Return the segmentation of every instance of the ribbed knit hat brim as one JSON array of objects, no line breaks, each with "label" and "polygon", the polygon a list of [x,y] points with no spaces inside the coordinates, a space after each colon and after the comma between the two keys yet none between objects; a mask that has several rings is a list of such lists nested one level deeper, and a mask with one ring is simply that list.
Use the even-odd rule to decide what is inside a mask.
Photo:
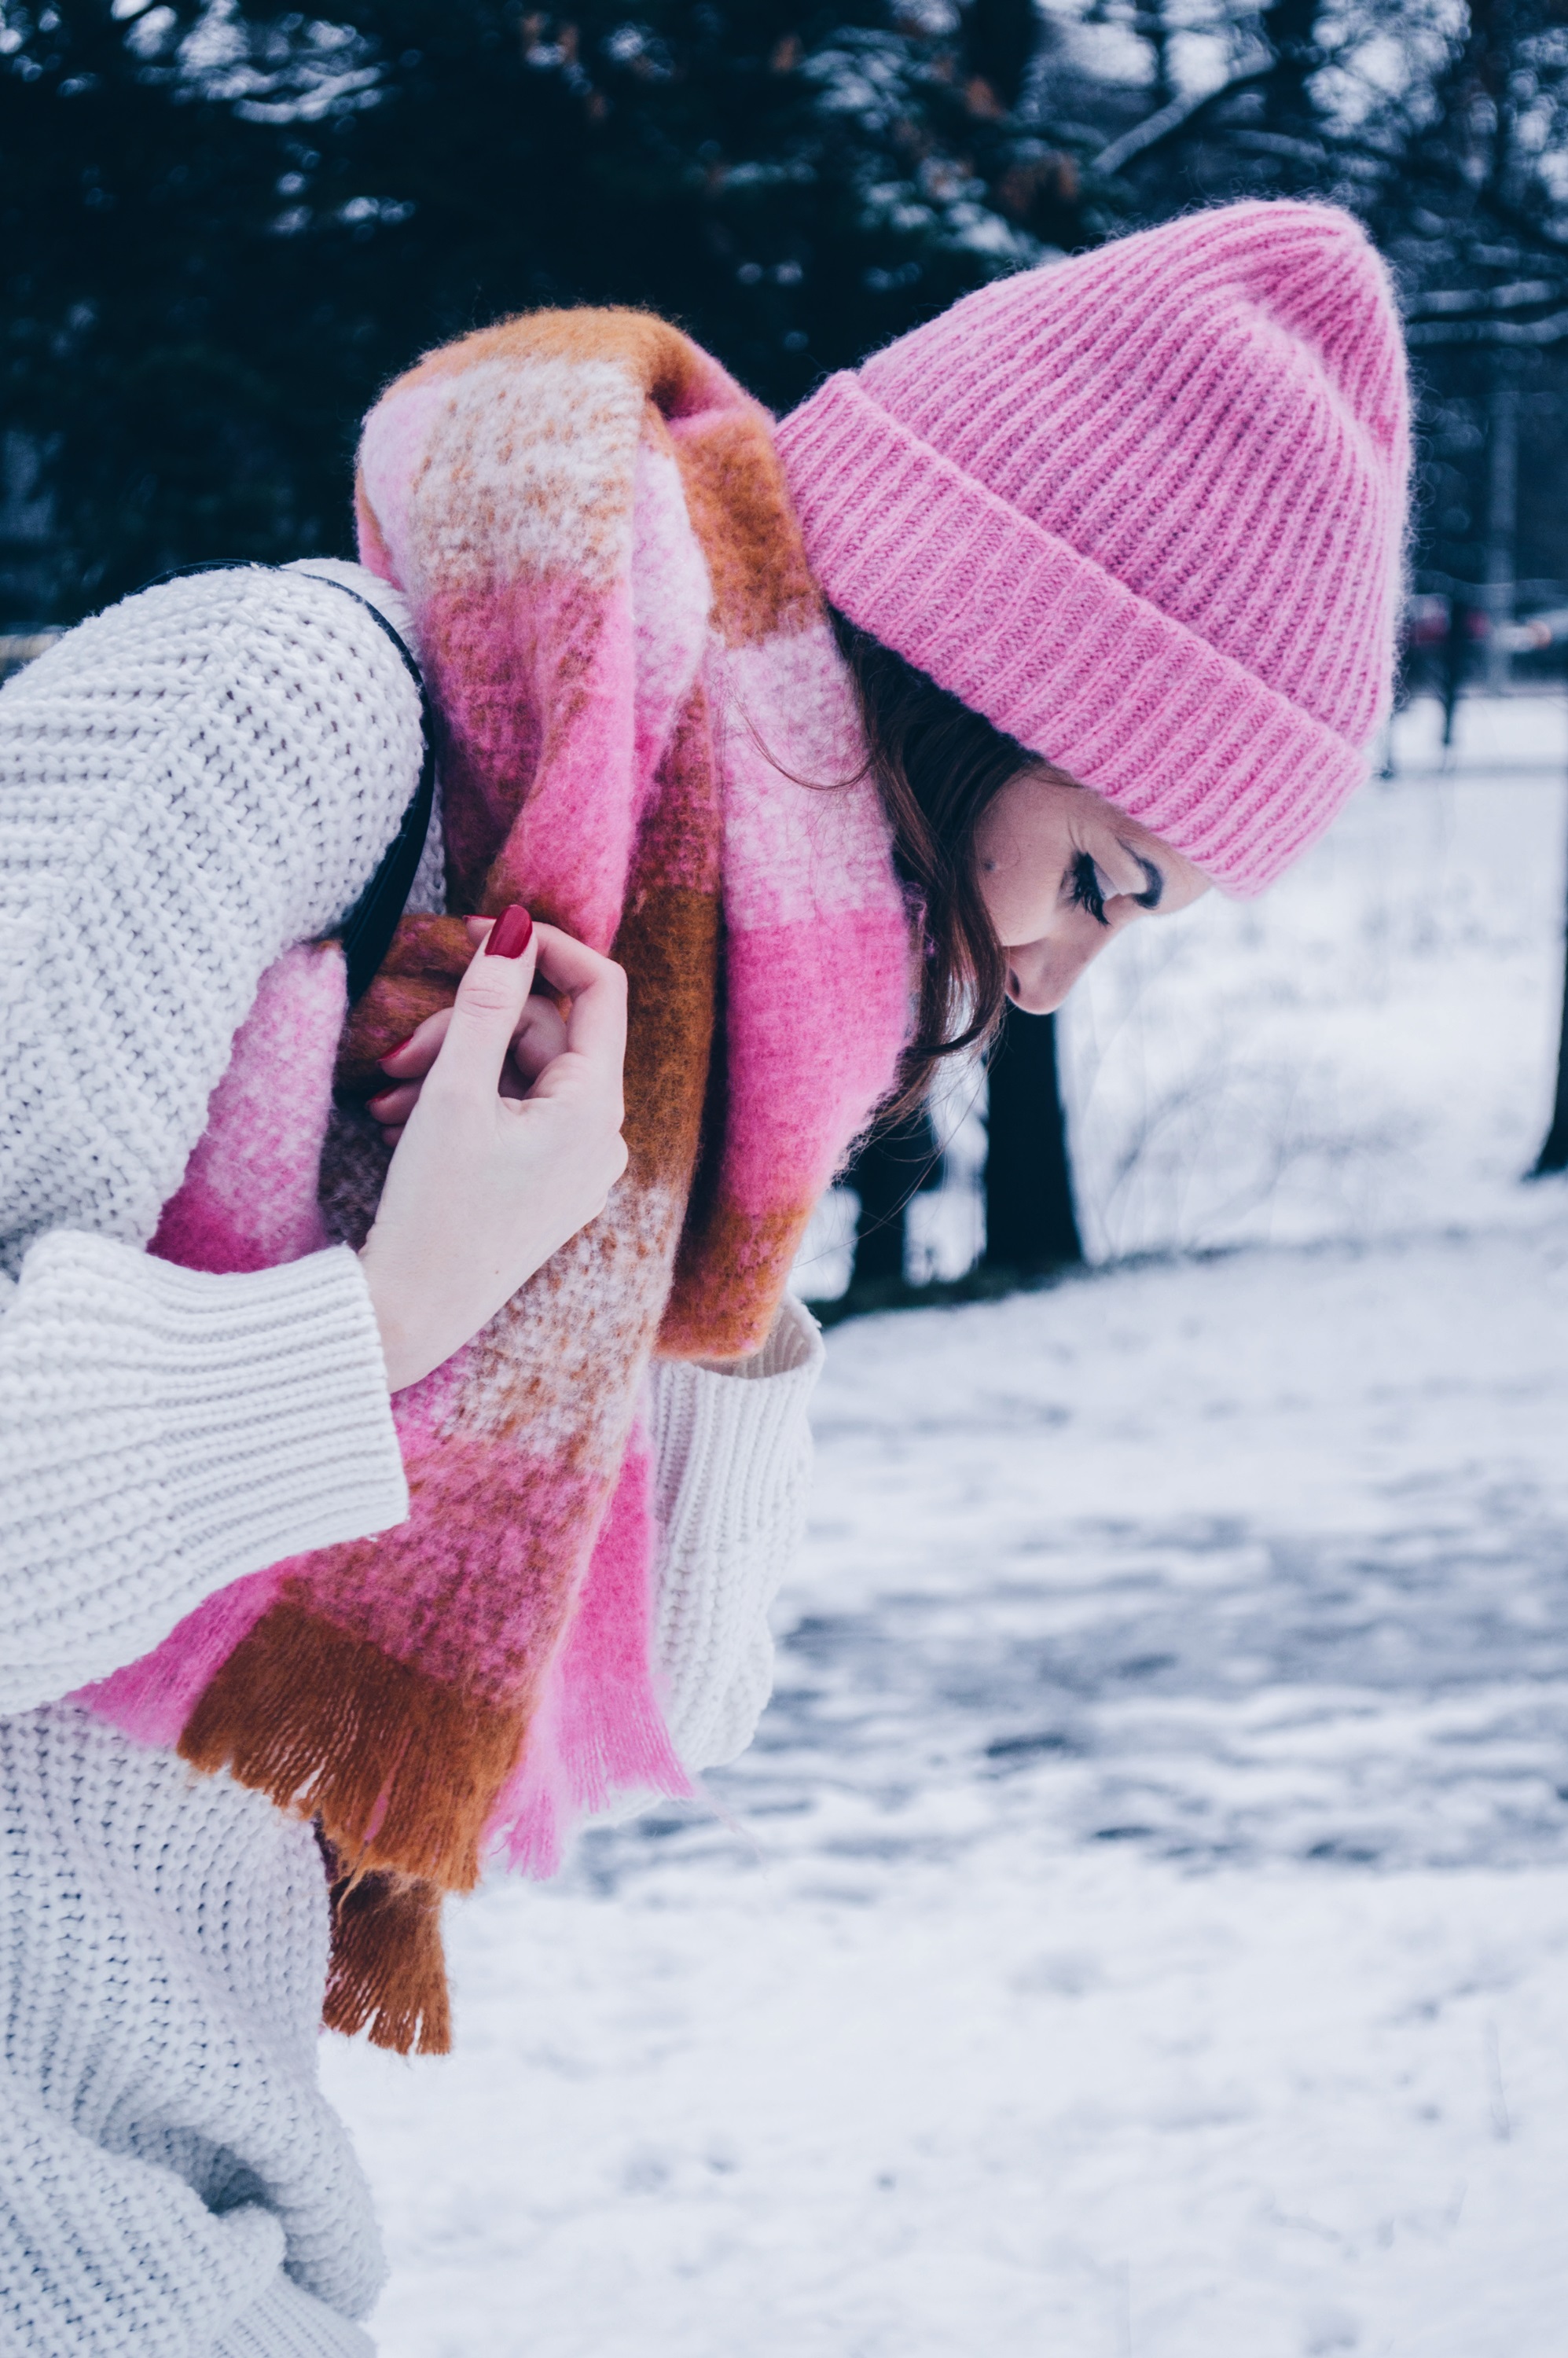
[{"label": "ribbed knit hat brim", "polygon": [[1367,773],[1367,745],[1388,702],[1409,453],[1402,348],[1384,273],[1357,223],[1323,205],[1249,205],[1216,209],[982,291],[867,363],[831,378],[780,427],[780,444],[812,564],[827,596],[855,622],[1003,730],[1140,820],[1233,892],[1258,892],[1317,837]]}]

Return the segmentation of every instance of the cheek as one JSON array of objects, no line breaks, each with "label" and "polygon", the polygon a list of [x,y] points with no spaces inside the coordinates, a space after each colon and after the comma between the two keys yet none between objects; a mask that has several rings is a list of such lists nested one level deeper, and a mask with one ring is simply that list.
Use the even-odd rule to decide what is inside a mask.
[{"label": "cheek", "polygon": [[981,865],[979,880],[982,898],[1000,941],[1005,946],[1033,942],[1049,933],[1056,910],[1056,894],[1031,872],[1029,864],[1021,858],[999,858],[993,869]]},{"label": "cheek", "polygon": [[1065,911],[1061,904],[1062,880],[1075,850],[1068,797],[1077,793],[1034,778],[1007,786],[982,816],[974,838],[978,882],[998,938],[1005,946],[1028,944],[1059,932]]}]

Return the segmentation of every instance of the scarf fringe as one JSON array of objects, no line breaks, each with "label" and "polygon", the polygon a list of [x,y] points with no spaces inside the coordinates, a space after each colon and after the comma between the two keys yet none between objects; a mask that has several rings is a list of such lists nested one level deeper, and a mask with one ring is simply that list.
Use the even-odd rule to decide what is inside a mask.
[{"label": "scarf fringe", "polygon": [[228,1768],[238,1781],[298,1814],[317,1816],[337,1854],[356,1873],[381,1868],[463,1891],[478,1884],[485,1823],[521,1752],[526,1716],[444,1685],[285,1598],[273,1605],[236,1647],[199,1699],[179,1739],[180,1757],[203,1772]]},{"label": "scarf fringe", "polygon": [[446,2054],[451,2046],[450,2006],[440,1931],[441,1891],[427,1881],[380,1872],[338,1875],[331,1887],[332,1951],[323,2011],[325,2027],[351,2037],[366,2030],[371,2044],[402,2054]]},{"label": "scarf fringe", "polygon": [[555,1668],[523,1758],[496,1810],[491,1833],[510,1868],[541,1881],[557,1876],[573,1839],[583,1823],[615,1802],[633,1796],[643,1801],[695,1798],[697,1790],[676,1753],[661,1711],[651,1698],[600,1693],[573,1674],[570,1664]]}]

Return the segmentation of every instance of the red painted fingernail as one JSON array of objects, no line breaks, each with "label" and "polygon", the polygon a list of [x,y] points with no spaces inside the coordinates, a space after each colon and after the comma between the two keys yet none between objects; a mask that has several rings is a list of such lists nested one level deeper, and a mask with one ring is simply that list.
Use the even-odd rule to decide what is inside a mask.
[{"label": "red painted fingernail", "polygon": [[533,921],[527,908],[514,903],[504,911],[492,927],[484,946],[485,955],[515,959],[526,950],[533,930]]},{"label": "red painted fingernail", "polygon": [[401,1055],[410,1044],[414,1034],[410,1036],[387,1052],[377,1060],[384,1067],[392,1058]]}]

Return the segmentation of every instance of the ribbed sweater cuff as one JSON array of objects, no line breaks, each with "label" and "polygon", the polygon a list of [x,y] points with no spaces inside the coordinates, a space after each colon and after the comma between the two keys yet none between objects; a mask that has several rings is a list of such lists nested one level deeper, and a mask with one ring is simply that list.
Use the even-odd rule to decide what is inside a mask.
[{"label": "ribbed sweater cuff", "polygon": [[0,1427],[15,1457],[0,1511],[0,1709],[50,1699],[150,1650],[193,1605],[230,1581],[295,1554],[380,1531],[406,1517],[407,1495],[374,1314],[356,1257],[339,1247],[273,1270],[226,1276],[187,1271],[105,1238],[57,1231],[34,1246],[0,1329]]},{"label": "ribbed sweater cuff", "polygon": [[664,1362],[659,1364],[659,1459],[679,1468],[679,1488],[672,1498],[665,1535],[673,1549],[700,1548],[716,1537],[739,1538],[772,1525],[783,1498],[793,1498],[800,1485],[800,1453],[807,1439],[806,1412],[826,1357],[820,1331],[802,1303],[786,1296],[765,1344],[747,1360],[722,1363]]},{"label": "ribbed sweater cuff", "polygon": [[211,2352],[211,2358],[374,2358],[374,2344],[368,2333],[301,2289],[282,2270],[265,2295],[232,2323]]},{"label": "ribbed sweater cuff", "polygon": [[773,1653],[767,1611],[799,1547],[809,1487],[811,1448],[807,1410],[825,1355],[820,1332],[801,1303],[786,1299],[765,1347],[748,1361],[715,1368],[662,1362],[654,1370],[654,1488],[660,1528],[655,1643],[670,1734],[684,1765],[695,1771],[732,1759],[748,1745],[771,1689]]}]

